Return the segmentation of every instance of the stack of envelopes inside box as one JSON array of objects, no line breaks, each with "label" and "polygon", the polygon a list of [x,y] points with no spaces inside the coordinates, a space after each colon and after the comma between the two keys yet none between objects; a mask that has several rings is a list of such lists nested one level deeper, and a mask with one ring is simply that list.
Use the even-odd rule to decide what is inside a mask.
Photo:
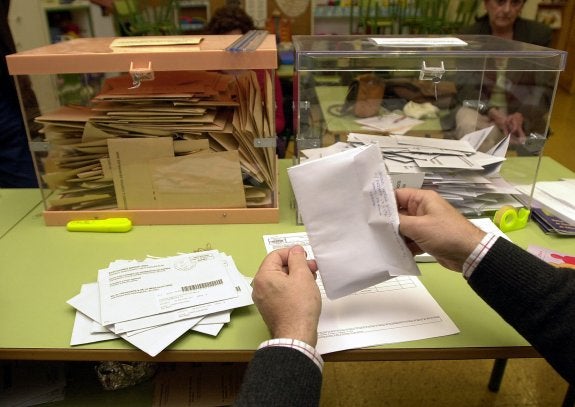
[{"label": "stack of envelopes inside box", "polygon": [[[227,208],[255,207],[271,205],[274,180],[274,159],[271,150],[255,148],[253,141],[256,134],[271,137],[273,120],[269,120],[270,112],[261,108],[264,94],[260,89],[256,72],[249,70],[234,74],[199,71],[157,72],[153,81],[142,82],[138,88],[131,89],[132,79],[128,74],[107,79],[101,93],[95,97],[91,107],[63,107],[36,119],[45,126],[42,131],[52,147],[45,163],[46,169],[43,179],[51,189],[58,190],[59,194],[49,199],[50,208],[57,210],[106,209],[111,208],[132,209]],[[272,82],[264,71],[266,83]]]}]

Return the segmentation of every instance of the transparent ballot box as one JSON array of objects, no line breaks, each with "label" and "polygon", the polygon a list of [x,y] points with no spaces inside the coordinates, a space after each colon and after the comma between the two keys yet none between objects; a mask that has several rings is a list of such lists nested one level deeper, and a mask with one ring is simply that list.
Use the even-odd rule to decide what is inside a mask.
[{"label": "transparent ballot box", "polygon": [[232,52],[225,49],[239,39],[239,35],[222,36],[203,36],[104,38],[76,39],[10,55],[7,59],[10,72],[19,83],[29,79],[40,109],[32,108],[21,85],[19,92],[30,144],[45,205],[44,217],[47,225],[61,225],[73,220],[127,217],[135,224],[263,223],[279,221],[275,120],[274,74],[277,67],[276,37],[268,34],[254,51]]},{"label": "transparent ballot box", "polygon": [[[536,178],[539,160],[544,150],[545,141],[551,132],[549,121],[559,76],[566,63],[566,52],[490,36],[294,36],[295,60],[294,96],[297,131],[297,157],[301,160],[314,158],[359,145],[372,143],[380,146],[385,163],[395,185],[434,189],[466,214],[475,215],[498,209],[508,204],[518,207],[530,203],[518,202],[517,197],[528,201],[517,187],[532,184]],[[525,157],[529,165],[516,163]]]}]

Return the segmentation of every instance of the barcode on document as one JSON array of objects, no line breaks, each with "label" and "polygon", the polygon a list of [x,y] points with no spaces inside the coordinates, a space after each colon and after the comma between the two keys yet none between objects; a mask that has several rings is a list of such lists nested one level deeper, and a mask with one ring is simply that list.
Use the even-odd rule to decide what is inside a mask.
[{"label": "barcode on document", "polygon": [[223,280],[221,279],[217,279],[219,280],[215,280],[207,282],[185,286],[182,286],[181,289],[183,292],[196,290],[208,288],[223,284]]}]

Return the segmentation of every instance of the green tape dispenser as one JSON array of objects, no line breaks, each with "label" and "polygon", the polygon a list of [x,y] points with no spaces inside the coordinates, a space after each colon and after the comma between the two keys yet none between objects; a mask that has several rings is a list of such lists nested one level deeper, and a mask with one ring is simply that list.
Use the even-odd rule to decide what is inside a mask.
[{"label": "green tape dispenser", "polygon": [[510,205],[506,205],[497,210],[494,216],[493,221],[499,228],[503,232],[513,231],[521,229],[525,227],[528,221],[530,213],[529,209],[523,208],[519,208],[519,210]]}]

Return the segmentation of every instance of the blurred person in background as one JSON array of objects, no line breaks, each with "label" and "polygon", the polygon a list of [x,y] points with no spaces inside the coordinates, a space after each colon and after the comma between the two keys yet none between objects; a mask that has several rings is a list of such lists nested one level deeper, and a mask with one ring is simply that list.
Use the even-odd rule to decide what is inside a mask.
[{"label": "blurred person in background", "polygon": [[[493,59],[486,70],[478,106],[475,106],[478,94],[477,87],[482,78],[472,78],[463,74],[458,91],[458,97],[462,105],[455,114],[455,137],[460,138],[473,131],[495,125],[501,131],[482,147],[480,151],[486,151],[499,140],[510,135],[510,144],[515,146],[524,144],[530,133],[545,134],[547,119],[546,114],[550,108],[553,91],[553,77],[540,72],[526,71],[517,66],[512,65],[514,61],[503,57]],[[484,0],[485,14],[477,18],[474,24],[461,30],[461,34],[472,35],[491,35],[504,39],[524,42],[549,48],[552,40],[552,29],[545,24],[522,18],[521,14],[526,0]],[[465,101],[475,101],[472,106],[466,105]]]},{"label": "blurred person in background", "polygon": [[10,0],[0,0],[0,45],[2,54],[0,60],[0,188],[30,188],[37,187],[37,180],[26,134],[26,127],[21,110],[15,80],[18,80],[23,106],[27,113],[26,117],[30,119],[28,125],[34,126],[33,118],[39,115],[38,103],[27,76],[12,77],[9,73],[5,56],[17,52],[8,21],[8,16],[10,5]]}]

